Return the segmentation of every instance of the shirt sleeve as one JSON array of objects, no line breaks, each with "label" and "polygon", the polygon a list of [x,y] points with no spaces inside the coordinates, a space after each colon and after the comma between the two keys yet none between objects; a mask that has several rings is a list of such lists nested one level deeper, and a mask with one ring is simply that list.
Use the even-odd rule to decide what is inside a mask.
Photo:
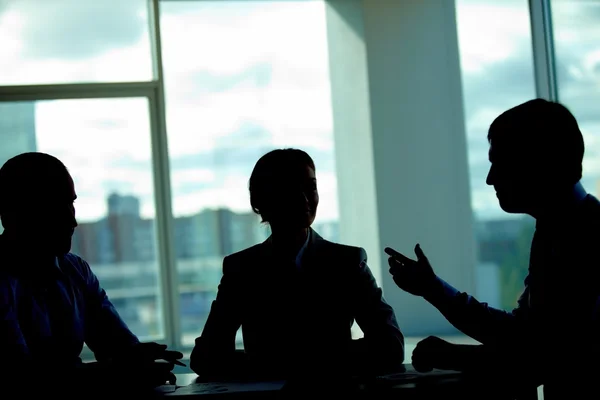
[{"label": "shirt sleeve", "polygon": [[14,291],[10,279],[4,278],[0,280],[0,353],[4,362],[8,365],[14,365],[28,362],[30,355],[28,347],[17,317],[16,306],[13,295]]},{"label": "shirt sleeve", "polygon": [[367,254],[361,247],[359,258],[360,262],[354,275],[353,284],[355,319],[364,334],[364,340],[360,340],[363,348],[361,352],[366,359],[379,364],[395,364],[402,363],[404,359],[404,338],[398,325],[393,308],[385,300],[381,290],[367,264]]},{"label": "shirt sleeve", "polygon": [[230,257],[225,257],[223,264],[223,275],[219,285],[216,298],[213,302],[207,321],[200,337],[196,339],[196,344],[191,355],[191,369],[200,375],[208,373],[220,373],[227,369],[231,371],[235,368],[241,367],[234,364],[232,357],[236,357],[235,352],[235,342],[236,334],[241,325],[241,298],[242,292],[237,271],[237,263]]},{"label": "shirt sleeve", "polygon": [[517,307],[511,312],[494,308],[485,303],[480,302],[474,297],[465,292],[461,292],[438,277],[436,289],[426,295],[425,299],[438,309],[450,323],[462,332],[483,344],[496,344],[512,337],[519,336],[522,326],[523,314],[527,312],[527,301],[529,297],[529,276],[525,280],[525,289],[519,299]]},{"label": "shirt sleeve", "polygon": [[128,328],[109,299],[105,291],[101,286],[99,280],[91,270],[87,262],[82,259],[77,257],[76,262],[76,266],[83,279],[85,303],[85,341],[89,348],[94,352],[95,356],[98,361],[109,359],[121,351],[130,347],[135,344],[140,343],[138,339]]}]

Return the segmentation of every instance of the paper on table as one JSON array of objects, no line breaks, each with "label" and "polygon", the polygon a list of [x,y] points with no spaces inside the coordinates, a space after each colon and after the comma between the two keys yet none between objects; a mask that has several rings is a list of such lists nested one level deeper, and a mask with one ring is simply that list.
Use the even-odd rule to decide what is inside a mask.
[{"label": "paper on table", "polygon": [[282,389],[286,381],[273,381],[271,382],[234,382],[212,383],[193,383],[184,387],[178,388],[174,395],[193,394],[207,394],[243,392],[277,391]]}]

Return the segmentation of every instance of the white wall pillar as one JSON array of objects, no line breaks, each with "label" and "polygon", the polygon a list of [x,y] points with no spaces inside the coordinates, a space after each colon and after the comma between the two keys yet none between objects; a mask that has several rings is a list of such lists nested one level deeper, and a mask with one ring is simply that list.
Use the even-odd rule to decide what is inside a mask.
[{"label": "white wall pillar", "polygon": [[461,290],[475,293],[475,247],[468,175],[468,167],[454,1],[450,0],[403,1],[393,0],[327,0],[327,15],[331,78],[342,239],[345,243],[362,245],[369,253],[372,267],[381,272],[380,279],[386,298],[395,309],[402,329],[407,335],[449,334],[455,332],[436,310],[423,300],[406,294],[396,287],[387,270],[387,258],[382,251],[386,245],[412,256],[414,244],[419,242],[439,275]]}]

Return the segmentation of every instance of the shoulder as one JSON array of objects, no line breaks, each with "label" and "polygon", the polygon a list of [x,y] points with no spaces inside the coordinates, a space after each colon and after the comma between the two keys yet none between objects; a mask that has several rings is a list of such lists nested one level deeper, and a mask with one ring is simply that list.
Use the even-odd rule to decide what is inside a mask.
[{"label": "shoulder", "polygon": [[238,252],[233,253],[225,257],[223,261],[223,272],[229,274],[238,272],[242,269],[244,265],[253,265],[257,261],[263,258],[263,249],[266,243],[261,243],[245,249]]},{"label": "shoulder", "polygon": [[594,195],[587,195],[580,207],[577,218],[574,219],[576,225],[577,233],[585,237],[592,238],[595,242],[600,234],[600,229],[598,229],[600,222],[600,202]]},{"label": "shoulder", "polygon": [[360,265],[367,261],[367,254],[364,248],[360,247],[347,245],[329,241],[318,236],[314,242],[316,256],[320,258],[333,259],[339,260],[341,264]]},{"label": "shoulder", "polygon": [[84,259],[77,255],[72,253],[67,253],[67,254],[59,258],[58,262],[62,273],[68,276],[77,280],[82,280],[87,283],[91,279],[95,277],[88,263]]},{"label": "shoulder", "polygon": [[327,252],[346,258],[353,259],[360,259],[361,261],[365,261],[367,257],[367,254],[365,249],[361,247],[347,245],[328,241],[323,239],[323,246]]},{"label": "shoulder", "polygon": [[18,285],[16,277],[6,271],[0,271],[0,306],[5,306],[12,303],[16,290],[16,288]]},{"label": "shoulder", "polygon": [[587,214],[592,214],[597,217],[600,217],[600,201],[594,196],[590,194],[588,194],[585,198],[583,202],[583,212]]}]

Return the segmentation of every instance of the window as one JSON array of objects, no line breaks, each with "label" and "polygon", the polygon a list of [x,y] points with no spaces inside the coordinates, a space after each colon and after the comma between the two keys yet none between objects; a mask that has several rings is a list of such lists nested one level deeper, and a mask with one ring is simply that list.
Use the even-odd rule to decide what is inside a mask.
[{"label": "window", "polygon": [[143,81],[152,79],[152,65],[149,35],[148,0],[112,0],[92,1],[70,0],[9,0],[0,2],[0,85],[14,85],[103,82]]},{"label": "window", "polygon": [[249,203],[248,180],[255,163],[263,154],[275,147],[298,147],[308,152],[315,160],[320,192],[320,204],[315,228],[323,227],[323,236],[336,241],[338,218],[326,28],[324,3],[320,1],[254,1],[234,2],[212,1],[166,1],[161,3],[160,18],[166,94],[166,104],[173,210],[175,221],[176,252],[181,296],[182,343],[189,346],[201,332],[220,280],[223,256],[264,241],[269,231],[252,212]]},{"label": "window", "polygon": [[466,129],[468,140],[468,149],[472,198],[472,205],[475,215],[476,236],[478,248],[478,262],[476,267],[477,297],[493,306],[506,309],[513,309],[522,290],[528,266],[529,247],[533,232],[532,219],[505,213],[500,208],[493,189],[485,184],[489,169],[487,131],[493,120],[505,110],[536,97],[529,9],[528,0],[508,0],[500,2],[489,0],[457,0],[457,23],[462,74]]},{"label": "window", "polygon": [[78,224],[72,243],[72,251],[88,261],[115,306],[130,328],[143,339],[162,339],[164,335],[162,306],[159,300],[159,273],[156,254],[155,214],[148,106],[147,98],[117,98],[113,99],[87,99],[0,103],[0,164],[23,152],[40,151],[56,156],[66,165],[72,175],[78,197],[75,205]]},{"label": "window", "polygon": [[559,1],[555,0],[551,2],[554,36],[555,60],[559,101],[569,108],[578,120],[580,128],[583,134],[586,147],[583,168],[583,178],[582,182],[588,191],[596,195],[600,195],[600,115],[599,111],[600,97],[600,26],[599,22],[600,14],[600,2],[594,1]]},{"label": "window", "polygon": [[[320,0],[126,0],[81,1],[77,0],[0,0],[0,164],[18,153],[37,150],[57,155],[72,172],[79,197],[76,204],[79,223],[73,241],[73,251],[87,259],[130,328],[143,340],[160,340],[173,347],[189,347],[201,332],[221,277],[223,257],[265,240],[270,231],[249,208],[248,179],[257,159],[272,148],[297,147],[305,150],[315,159],[321,201],[314,228],[328,240],[341,240],[334,145],[328,39],[347,36],[342,18],[353,20],[360,10],[345,9]],[[598,192],[597,147],[600,120],[594,107],[600,100],[600,29],[595,21],[600,10],[599,2],[560,0],[455,0],[468,141],[472,201],[478,242],[477,297],[506,310],[514,306],[527,270],[528,251],[534,225],[531,219],[503,213],[485,179],[489,168],[487,130],[494,118],[509,108],[536,96],[536,78],[540,77],[538,50],[533,48],[530,8],[551,2],[559,100],[574,112],[585,135],[587,150],[584,166],[584,183],[592,192]],[[349,23],[348,41],[362,41],[364,32]],[[369,55],[369,49],[356,45],[339,52],[338,58],[349,52]],[[327,13],[342,31],[327,30]],[[370,94],[366,84],[347,96]],[[368,75],[364,82],[381,84]],[[375,184],[375,196],[385,193]],[[358,119],[369,120],[368,111]],[[376,38],[363,42],[371,47]]]}]

